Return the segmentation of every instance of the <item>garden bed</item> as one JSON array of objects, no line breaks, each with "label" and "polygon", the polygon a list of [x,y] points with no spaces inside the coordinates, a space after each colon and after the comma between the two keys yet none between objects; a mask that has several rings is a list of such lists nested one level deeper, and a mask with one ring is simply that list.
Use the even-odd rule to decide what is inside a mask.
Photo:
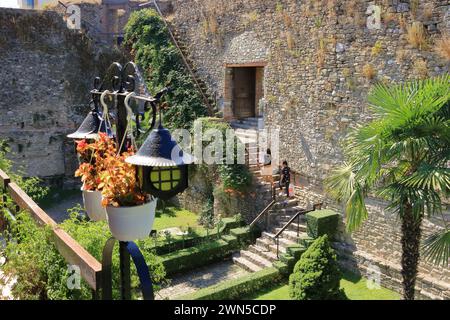
[{"label": "garden bed", "polygon": [[[382,287],[378,289],[369,289],[367,286],[367,279],[349,272],[344,272],[343,278],[341,280],[340,285],[350,300],[399,300],[400,296],[398,293]],[[268,287],[248,296],[243,299],[264,300],[290,300],[289,293],[289,288],[287,284],[280,284],[278,285]]]}]

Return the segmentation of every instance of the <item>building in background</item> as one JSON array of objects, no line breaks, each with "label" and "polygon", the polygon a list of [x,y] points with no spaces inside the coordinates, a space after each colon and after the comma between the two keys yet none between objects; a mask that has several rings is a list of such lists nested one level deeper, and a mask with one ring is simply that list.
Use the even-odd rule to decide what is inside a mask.
[{"label": "building in background", "polygon": [[19,6],[20,8],[25,9],[41,9],[45,7],[46,5],[51,4],[57,2],[57,0],[18,0]]}]

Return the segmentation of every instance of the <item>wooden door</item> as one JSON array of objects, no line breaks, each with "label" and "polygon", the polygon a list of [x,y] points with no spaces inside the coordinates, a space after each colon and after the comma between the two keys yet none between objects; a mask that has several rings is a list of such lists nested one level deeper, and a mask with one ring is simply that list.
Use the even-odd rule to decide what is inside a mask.
[{"label": "wooden door", "polygon": [[234,95],[233,99],[234,111],[234,116],[237,118],[255,117],[255,82],[256,72],[255,68],[243,67],[238,68],[234,68]]}]

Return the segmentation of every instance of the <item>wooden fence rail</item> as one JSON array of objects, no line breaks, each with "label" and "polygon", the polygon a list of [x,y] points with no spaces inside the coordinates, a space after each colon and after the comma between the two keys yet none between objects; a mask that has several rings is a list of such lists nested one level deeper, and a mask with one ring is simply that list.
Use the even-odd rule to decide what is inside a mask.
[{"label": "wooden fence rail", "polygon": [[38,224],[44,226],[51,226],[54,241],[59,252],[64,258],[68,264],[77,265],[80,269],[81,276],[93,290],[94,298],[96,298],[101,287],[100,283],[102,267],[100,262],[98,261],[66,232],[60,228],[56,222],[29,197],[16,183],[12,182],[10,178],[4,171],[0,170],[0,188],[2,192],[8,194],[17,206],[21,209],[28,211]]}]

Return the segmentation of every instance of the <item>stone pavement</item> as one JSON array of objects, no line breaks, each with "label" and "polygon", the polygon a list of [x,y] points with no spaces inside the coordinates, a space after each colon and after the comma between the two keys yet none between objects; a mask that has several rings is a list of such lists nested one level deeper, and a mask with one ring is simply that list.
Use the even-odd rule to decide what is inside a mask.
[{"label": "stone pavement", "polygon": [[224,261],[222,262],[216,263],[174,276],[171,280],[170,286],[163,289],[158,292],[155,297],[157,300],[166,299],[172,299],[178,296],[189,294],[198,290],[224,281],[239,278],[249,273],[231,262],[233,261]]},{"label": "stone pavement", "polygon": [[54,204],[50,207],[44,209],[48,215],[58,223],[62,222],[69,217],[67,210],[79,204],[83,205],[83,201],[82,197],[81,192],[77,195],[72,195],[71,197],[61,200],[55,199]]},{"label": "stone pavement", "polygon": [[6,276],[1,269],[1,267],[5,262],[5,258],[1,256],[0,257],[0,300],[12,300],[13,298],[12,293],[11,295],[11,290],[14,284],[16,283],[17,279],[15,278],[11,278]]}]

